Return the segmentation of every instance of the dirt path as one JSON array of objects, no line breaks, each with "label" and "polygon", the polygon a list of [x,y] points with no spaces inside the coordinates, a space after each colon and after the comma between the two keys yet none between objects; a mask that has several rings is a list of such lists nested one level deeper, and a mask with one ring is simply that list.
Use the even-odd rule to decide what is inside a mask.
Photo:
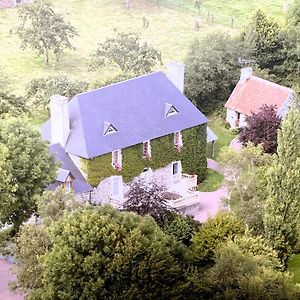
[{"label": "dirt path", "polygon": [[12,293],[14,292],[10,291],[9,286],[8,287],[9,282],[13,281],[17,278],[11,273],[11,267],[13,266],[4,260],[0,259],[0,300],[24,300],[25,296],[20,294]]}]

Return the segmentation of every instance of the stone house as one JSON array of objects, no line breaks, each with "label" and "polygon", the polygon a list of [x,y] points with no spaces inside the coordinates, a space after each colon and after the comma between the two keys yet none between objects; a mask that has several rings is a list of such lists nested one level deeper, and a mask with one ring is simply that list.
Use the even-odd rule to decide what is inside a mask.
[{"label": "stone house", "polygon": [[258,77],[252,74],[252,68],[248,67],[241,69],[240,79],[231,94],[225,105],[227,109],[226,120],[230,125],[231,128],[244,127],[246,124],[245,120],[246,116],[250,116],[252,112],[256,113],[263,105],[275,105],[279,116],[284,117],[288,111],[288,110],[296,93],[291,89],[286,87]]},{"label": "stone house", "polygon": [[[79,178],[90,178],[83,166],[83,161],[91,162],[95,159],[108,158],[99,171],[107,175],[99,177],[99,182],[93,191],[92,201],[98,203],[110,203],[116,206],[121,206],[128,189],[128,184],[123,179],[126,169],[135,164],[142,166],[141,161],[150,167],[141,168],[139,173],[131,180],[142,179],[149,182],[155,181],[165,186],[168,191],[176,195],[172,205],[178,207],[191,205],[198,200],[196,189],[197,183],[197,174],[184,174],[183,170],[187,164],[179,159],[177,154],[165,165],[154,169],[153,162],[160,156],[168,155],[163,148],[156,150],[154,146],[167,137],[167,147],[173,151],[185,153],[185,157],[189,157],[190,164],[197,164],[198,156],[193,163],[193,156],[200,149],[190,150],[184,139],[187,131],[200,127],[204,129],[203,141],[196,141],[204,144],[204,149],[199,155],[206,165],[206,128],[207,118],[183,95],[184,75],[184,65],[173,62],[168,64],[168,70],[167,75],[161,72],[156,72],[76,95],[70,101],[65,97],[56,95],[50,98],[50,118],[41,128],[42,138],[53,144],[60,144],[65,153],[74,163],[84,176]],[[78,180],[78,176],[67,167],[62,166],[58,177],[69,178],[73,181]],[[132,162],[128,162],[128,149],[133,149],[135,157]]]}]

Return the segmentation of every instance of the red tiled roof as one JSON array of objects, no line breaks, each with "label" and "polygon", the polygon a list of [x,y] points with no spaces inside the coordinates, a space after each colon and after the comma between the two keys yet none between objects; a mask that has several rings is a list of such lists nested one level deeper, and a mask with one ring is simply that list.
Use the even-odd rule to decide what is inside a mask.
[{"label": "red tiled roof", "polygon": [[239,81],[234,89],[224,107],[237,111],[245,115],[251,115],[251,112],[257,112],[262,105],[276,105],[278,111],[284,103],[290,93],[294,93],[292,89],[288,88],[266,80],[260,78],[255,76],[251,76],[247,81],[243,82]]}]

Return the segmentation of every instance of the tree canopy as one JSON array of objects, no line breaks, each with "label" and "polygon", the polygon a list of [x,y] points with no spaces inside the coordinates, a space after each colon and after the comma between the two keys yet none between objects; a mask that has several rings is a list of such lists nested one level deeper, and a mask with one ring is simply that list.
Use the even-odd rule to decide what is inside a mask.
[{"label": "tree canopy", "polygon": [[264,152],[269,153],[275,153],[277,149],[277,132],[280,127],[281,119],[276,112],[276,107],[272,105],[271,106],[263,105],[258,112],[252,112],[251,116],[247,116],[245,122],[246,120],[247,125],[241,129],[239,137],[239,141],[245,146],[249,141],[255,145],[262,144]]},{"label": "tree canopy", "polygon": [[151,72],[155,66],[162,63],[161,55],[160,52],[141,40],[141,35],[134,33],[118,33],[116,37],[110,38],[99,44],[97,50],[92,54],[89,66],[91,70],[94,70],[102,67],[106,65],[113,65],[119,69],[123,73],[127,75],[132,74],[136,76]]},{"label": "tree canopy", "polygon": [[241,49],[238,41],[231,38],[228,34],[218,33],[212,33],[199,40],[195,40],[191,45],[185,62],[186,67],[185,88],[185,92],[188,98],[192,100],[203,113],[208,114],[212,112],[217,108],[221,108],[229,96],[239,77],[240,67],[238,64],[238,59],[241,55],[240,54]]},{"label": "tree canopy", "polygon": [[23,120],[19,119],[5,119],[0,121],[0,144],[5,144],[6,149],[2,153],[6,166],[2,172],[5,172],[10,180],[8,185],[10,196],[0,202],[0,219],[2,223],[8,223],[12,224],[17,228],[24,221],[31,216],[34,211],[36,206],[35,201],[35,196],[41,194],[46,185],[54,181],[55,177],[56,168],[53,157],[50,156],[47,143],[41,140],[39,133]]},{"label": "tree canopy", "polygon": [[58,62],[62,55],[64,48],[74,49],[70,41],[70,39],[77,35],[78,35],[76,29],[69,23],[65,21],[63,15],[55,12],[50,1],[51,0],[36,0],[31,3],[20,8],[19,13],[20,24],[17,29],[17,34],[21,40],[21,48],[24,49],[28,47],[38,51],[39,54],[44,54],[45,60],[45,64],[49,65],[49,54],[52,50],[57,62]]}]

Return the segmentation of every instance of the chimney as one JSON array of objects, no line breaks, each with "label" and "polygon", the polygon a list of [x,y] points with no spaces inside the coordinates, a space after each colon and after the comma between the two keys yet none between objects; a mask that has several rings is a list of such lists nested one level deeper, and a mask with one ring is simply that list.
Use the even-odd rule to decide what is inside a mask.
[{"label": "chimney", "polygon": [[174,62],[170,62],[166,64],[167,68],[167,77],[183,94],[184,88],[184,69],[185,65],[180,63]]},{"label": "chimney", "polygon": [[241,71],[240,78],[240,82],[243,83],[247,81],[252,75],[252,68],[250,67],[245,67],[247,68],[242,68]]},{"label": "chimney", "polygon": [[67,141],[70,131],[69,111],[68,106],[68,98],[63,96],[58,95],[54,95],[50,97],[50,104],[51,126],[51,144],[60,143],[64,148]]}]

